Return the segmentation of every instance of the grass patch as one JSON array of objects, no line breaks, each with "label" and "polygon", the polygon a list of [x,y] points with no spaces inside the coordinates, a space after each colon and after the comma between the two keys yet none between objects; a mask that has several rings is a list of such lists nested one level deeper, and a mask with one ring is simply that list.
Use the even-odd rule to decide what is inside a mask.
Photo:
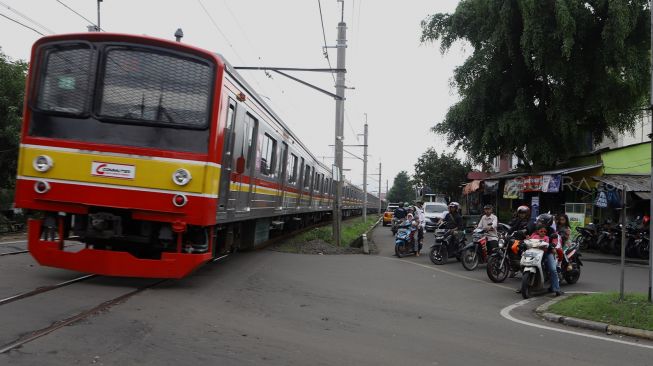
[{"label": "grass patch", "polygon": [[601,294],[574,295],[555,304],[548,309],[556,314],[591,320],[616,325],[648,330],[653,330],[653,304],[649,303],[645,294],[626,294],[624,301],[619,301],[619,293],[599,293]]},{"label": "grass patch", "polygon": [[[345,221],[342,224],[341,247],[347,247],[370,227],[375,221],[374,217],[369,217],[367,222],[363,222],[362,218],[357,218]],[[292,251],[292,247],[297,243],[302,243],[315,240],[320,240],[330,244],[334,244],[332,236],[332,225],[328,225],[321,227],[312,229],[290,240],[281,246]]]}]

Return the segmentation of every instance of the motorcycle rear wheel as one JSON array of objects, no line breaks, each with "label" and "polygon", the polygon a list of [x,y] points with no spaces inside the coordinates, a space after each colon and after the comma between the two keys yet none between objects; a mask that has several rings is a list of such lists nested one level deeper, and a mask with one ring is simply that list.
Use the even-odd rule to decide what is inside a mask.
[{"label": "motorcycle rear wheel", "polygon": [[564,277],[565,281],[569,284],[574,284],[579,280],[581,273],[581,267],[577,265],[575,265],[575,270],[569,271],[564,273]]},{"label": "motorcycle rear wheel", "polygon": [[527,299],[531,297],[530,285],[532,274],[533,276],[532,272],[524,272],[522,275],[521,290],[521,294],[524,299]]},{"label": "motorcycle rear wheel", "polygon": [[649,259],[649,249],[650,251],[649,245],[650,245],[648,241],[646,241],[641,243],[635,248],[636,252],[636,256],[641,259]]},{"label": "motorcycle rear wheel", "polygon": [[466,249],[462,254],[462,264],[465,269],[469,271],[473,271],[474,270],[478,267],[479,261],[479,256],[473,248],[469,248],[471,249]]},{"label": "motorcycle rear wheel", "polygon": [[495,283],[500,283],[505,281],[509,274],[510,270],[507,256],[504,261],[503,258],[499,256],[494,255],[489,257],[486,269],[487,274],[491,281]]},{"label": "motorcycle rear wheel", "polygon": [[442,246],[433,247],[431,248],[429,257],[433,264],[438,265],[442,265],[447,263],[448,261],[448,251],[446,246],[444,245],[440,245]]}]

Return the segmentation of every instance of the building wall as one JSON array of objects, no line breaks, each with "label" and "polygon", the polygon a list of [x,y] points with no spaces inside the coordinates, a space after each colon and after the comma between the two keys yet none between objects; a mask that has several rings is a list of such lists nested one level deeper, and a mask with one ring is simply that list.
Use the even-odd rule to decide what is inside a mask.
[{"label": "building wall", "polygon": [[648,134],[651,133],[651,111],[643,111],[636,123],[633,131],[619,134],[613,139],[605,138],[601,143],[594,145],[594,150],[598,150],[604,148],[610,148],[612,149],[649,141]]},{"label": "building wall", "polygon": [[628,147],[613,150],[609,150],[601,153],[601,158],[603,162],[604,174],[651,174],[651,142],[628,146]]}]

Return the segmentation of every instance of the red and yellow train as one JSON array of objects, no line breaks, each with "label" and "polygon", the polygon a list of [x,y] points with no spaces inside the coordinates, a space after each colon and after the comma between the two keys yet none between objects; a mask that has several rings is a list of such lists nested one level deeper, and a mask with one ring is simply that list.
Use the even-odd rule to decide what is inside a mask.
[{"label": "red and yellow train", "polygon": [[[236,249],[253,248],[267,240],[272,230],[288,230],[321,220],[331,213],[334,186],[329,169],[318,161],[256,93],[220,55],[181,43],[148,37],[105,33],[86,33],[43,37],[33,46],[29,70],[16,185],[16,207],[42,211],[42,218],[29,220],[29,251],[40,264],[83,272],[117,276],[181,278],[213,258]],[[348,184],[344,188],[343,216],[358,214],[362,209],[362,190]],[[68,239],[85,243],[81,250],[73,250],[63,245]],[[378,198],[368,195],[369,208],[379,207]]]}]

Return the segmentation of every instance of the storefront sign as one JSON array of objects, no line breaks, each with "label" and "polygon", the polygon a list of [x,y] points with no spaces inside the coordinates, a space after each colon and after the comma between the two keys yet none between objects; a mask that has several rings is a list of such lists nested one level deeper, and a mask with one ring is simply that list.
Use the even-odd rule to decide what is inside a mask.
[{"label": "storefront sign", "polygon": [[542,181],[542,192],[552,193],[556,193],[560,192],[561,175],[544,175]]},{"label": "storefront sign", "polygon": [[543,177],[541,176],[528,176],[522,178],[523,180],[523,187],[522,191],[525,192],[541,192],[542,190]]},{"label": "storefront sign", "polygon": [[539,214],[540,202],[539,196],[533,196],[531,199],[531,216],[534,220]]}]

